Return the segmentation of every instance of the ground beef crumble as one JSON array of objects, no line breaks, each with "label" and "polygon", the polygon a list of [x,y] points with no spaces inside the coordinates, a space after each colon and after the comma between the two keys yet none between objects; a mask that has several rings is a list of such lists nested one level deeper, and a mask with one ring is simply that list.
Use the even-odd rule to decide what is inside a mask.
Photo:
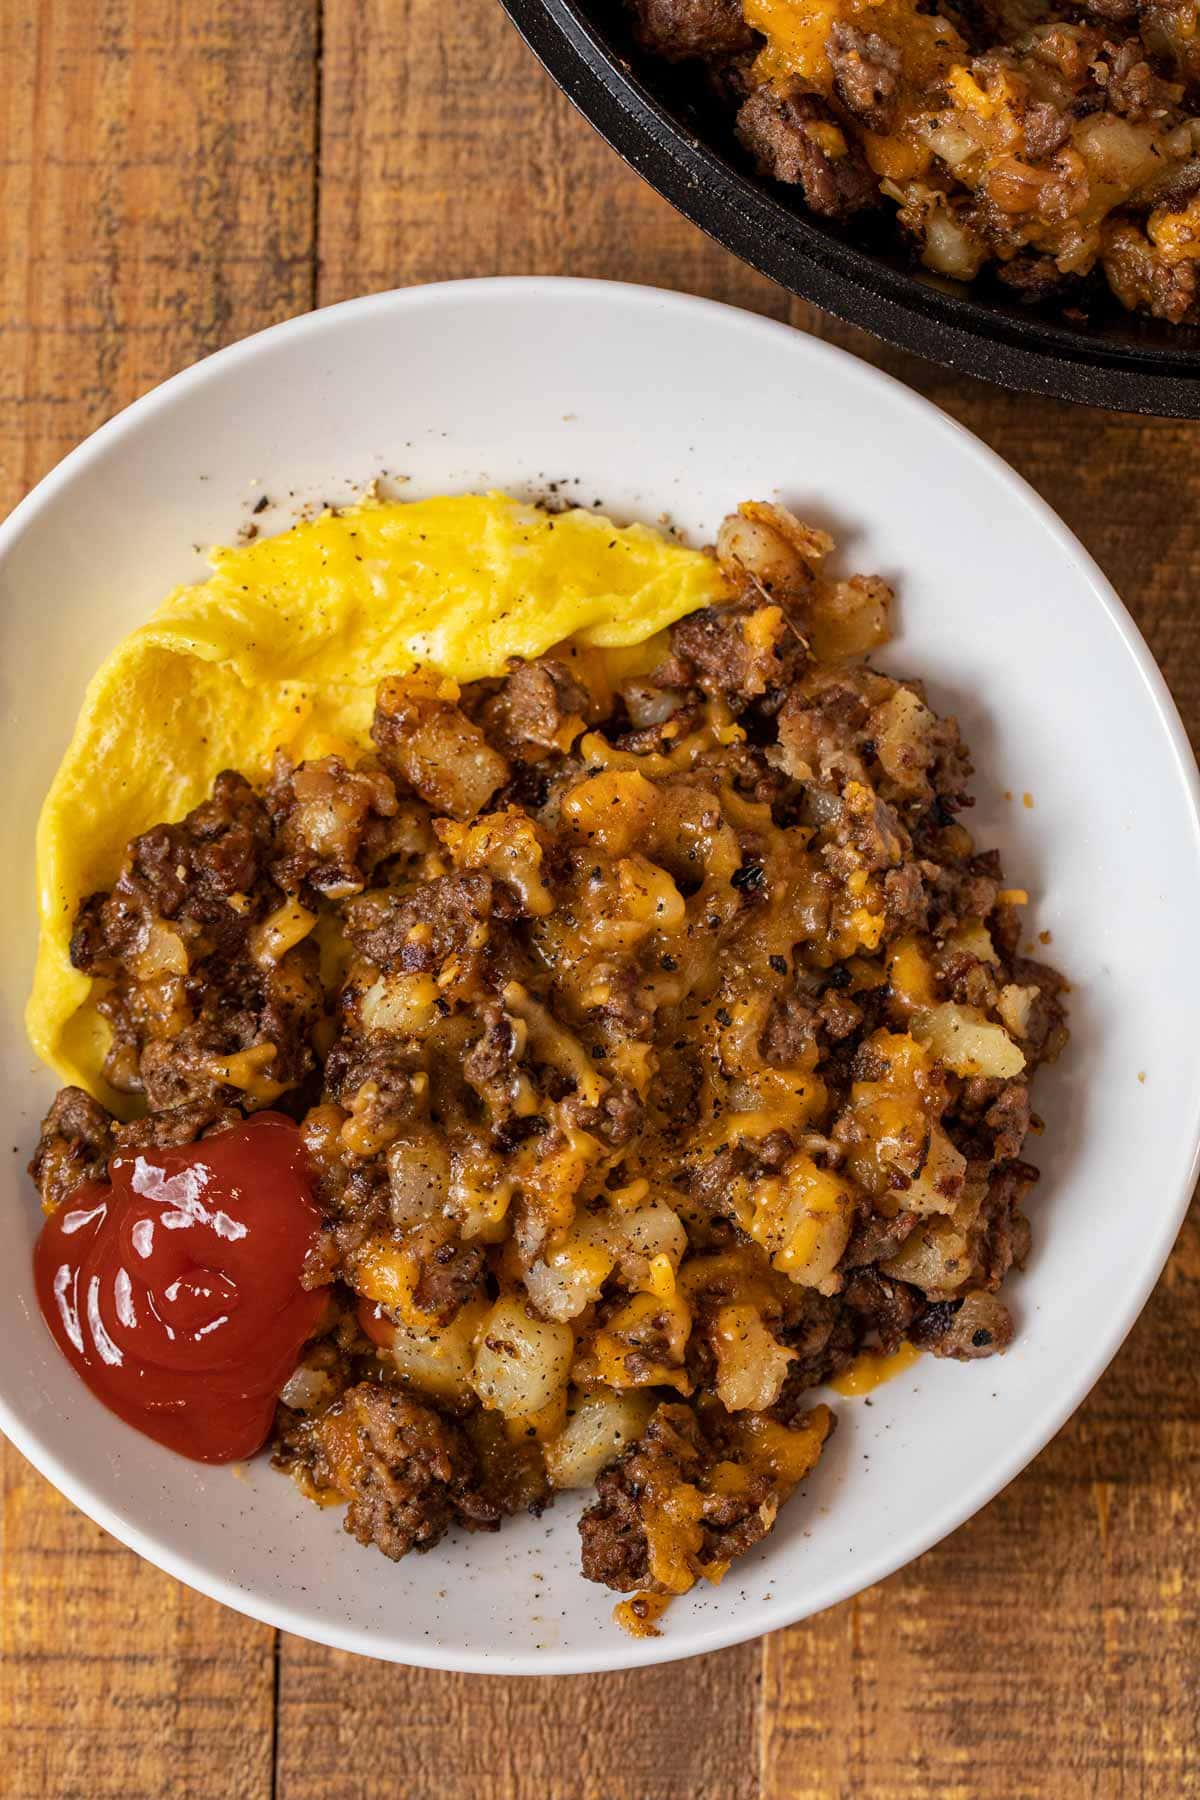
[{"label": "ground beef crumble", "polygon": [[434,1548],[453,1522],[474,1530],[499,1528],[499,1510],[479,1492],[480,1473],[470,1442],[458,1426],[432,1409],[391,1388],[365,1382],[352,1388],[317,1418],[301,1418],[285,1432],[275,1459],[317,1497],[333,1494],[348,1499],[344,1528],[363,1545],[373,1545],[394,1561],[412,1551]]}]

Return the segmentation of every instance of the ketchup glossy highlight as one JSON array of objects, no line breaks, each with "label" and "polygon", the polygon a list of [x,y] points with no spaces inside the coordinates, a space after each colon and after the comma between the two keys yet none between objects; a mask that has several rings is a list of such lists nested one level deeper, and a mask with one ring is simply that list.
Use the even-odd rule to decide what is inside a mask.
[{"label": "ketchup glossy highlight", "polygon": [[260,1114],[245,1123],[184,1147],[115,1155],[106,1181],[85,1183],[47,1219],[33,1256],[40,1309],[62,1352],[107,1408],[152,1438],[195,1460],[213,1464],[246,1458],[261,1448],[270,1431],[277,1397],[325,1312],[326,1293],[301,1287],[301,1271],[320,1224],[298,1128],[281,1114]]}]

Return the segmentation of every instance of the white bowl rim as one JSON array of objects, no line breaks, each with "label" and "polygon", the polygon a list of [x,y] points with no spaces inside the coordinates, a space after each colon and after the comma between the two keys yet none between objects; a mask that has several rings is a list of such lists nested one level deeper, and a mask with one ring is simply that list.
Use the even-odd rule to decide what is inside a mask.
[{"label": "white bowl rim", "polygon": [[[403,1664],[465,1673],[538,1675],[605,1672],[675,1661],[720,1650],[812,1616],[882,1581],[939,1543],[1003,1490],[1058,1433],[1100,1379],[1138,1319],[1170,1255],[1200,1175],[1200,1064],[1190,1119],[1179,1140],[1185,1147],[1171,1205],[1163,1205],[1156,1231],[1130,1243],[1131,1282],[1124,1308],[1106,1321],[1053,1405],[1031,1417],[1030,1427],[999,1452],[989,1472],[954,1494],[901,1546],[865,1554],[851,1574],[817,1581],[797,1607],[782,1594],[714,1624],[691,1619],[680,1632],[641,1642],[614,1632],[612,1640],[585,1651],[495,1653],[406,1643],[402,1652],[355,1628],[314,1622],[286,1604],[243,1590],[193,1562],[183,1549],[129,1521],[119,1510],[99,1501],[16,1416],[0,1390],[0,1430],[42,1475],[83,1513],[143,1558],[193,1589],[266,1625],[339,1650]],[[973,458],[1007,489],[1009,498],[1030,513],[1080,571],[1133,661],[1168,741],[1200,854],[1200,772],[1176,704],[1140,630],[1094,559],[1036,490],[973,433],[899,380],[839,347],[781,322],[731,305],[676,291],[611,281],[550,276],[483,277],[388,290],[301,314],[259,331],[194,363],[126,406],[71,451],[32,488],[0,526],[0,560],[78,471],[99,459],[156,412],[283,338],[317,336],[342,322],[396,308],[435,309],[449,299],[470,304],[564,292],[636,307],[677,309],[681,316],[722,315],[753,337],[805,344],[805,353],[838,366],[842,379],[887,391],[891,405],[908,410],[947,437],[950,457]]]}]

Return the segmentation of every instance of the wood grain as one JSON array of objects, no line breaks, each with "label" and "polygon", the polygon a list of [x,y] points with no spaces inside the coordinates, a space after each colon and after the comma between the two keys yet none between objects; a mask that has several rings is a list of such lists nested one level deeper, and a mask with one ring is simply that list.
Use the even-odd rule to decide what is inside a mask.
[{"label": "wood grain", "polygon": [[[0,263],[0,505],[5,511],[72,445],[144,389],[218,345],[312,303],[316,8],[290,0],[259,0],[252,32],[244,10],[226,0],[192,7],[173,0],[46,0],[38,7],[0,0],[0,209],[6,250]],[[2,1572],[0,1576],[0,1792],[9,1800],[216,1794],[257,1800],[271,1791],[273,1754],[274,1634],[191,1594],[126,1552],[59,1498],[11,1449],[3,1452]]]},{"label": "wood grain", "polygon": [[875,1800],[1021,1800],[1132,1796],[1185,1796],[1200,1793],[1200,1691],[1196,1663],[1200,1608],[1194,1577],[1196,1496],[1200,1483],[1200,1430],[1189,1366],[1200,1298],[1200,1235],[1193,1221],[1182,1238],[1166,1278],[1122,1354],[1091,1400],[1029,1470],[968,1525],[905,1572],[817,1620],[765,1640],[763,1800],[826,1800],[860,1794]]},{"label": "wood grain", "polygon": [[[1192,1348],[1200,1315],[1200,1231],[1191,1224],[1146,1315],[1096,1394],[1030,1470],[948,1542],[864,1597],[764,1642],[655,1673],[525,1682],[388,1669],[283,1637],[272,1669],[272,1635],[186,1593],[120,1550],[7,1453],[0,1636],[0,1794],[222,1796],[534,1800],[1171,1800],[1200,1794],[1200,1683],[1197,1676],[1200,1441]],[[1200,742],[1200,426],[1101,415],[998,391],[900,356],[815,313],[707,242],[620,164],[553,89],[490,0],[332,0],[238,6],[224,0],[46,0],[40,10],[0,0],[0,213],[26,246],[0,266],[0,490],[7,505],[82,434],[136,392],[219,343],[314,303],[406,283],[488,273],[567,273],[688,288],[767,312],[842,343],[929,395],[1013,462],[1077,531],[1134,609]]]},{"label": "wood grain", "polygon": [[277,1800],[317,1800],[335,1792],[343,1800],[382,1800],[395,1794],[398,1770],[405,1800],[535,1800],[759,1800],[758,1723],[760,1647],[752,1644],[666,1669],[558,1679],[475,1677],[376,1667],[365,1681],[362,1660],[285,1637],[281,1651]]}]

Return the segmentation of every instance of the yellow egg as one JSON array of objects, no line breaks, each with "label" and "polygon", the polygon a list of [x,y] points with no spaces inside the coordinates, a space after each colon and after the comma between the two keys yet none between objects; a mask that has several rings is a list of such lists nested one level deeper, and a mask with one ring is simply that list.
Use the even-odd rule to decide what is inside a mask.
[{"label": "yellow egg", "polygon": [[249,545],[213,552],[211,579],[173,592],[148,622],[124,640],[96,673],[38,823],[37,860],[41,937],[26,1026],[33,1047],[63,1081],[82,1084],[111,1106],[118,1101],[99,1075],[109,1031],[91,1003],[92,981],[70,965],[69,940],[78,905],[88,894],[113,882],[127,841],[157,822],[176,820],[202,800],[223,768],[263,776],[278,748],[295,760],[367,746],[376,684],[382,676],[426,664],[462,682],[502,674],[510,657],[532,658],[566,639],[613,655],[643,645],[680,616],[724,597],[715,563],[642,525],[618,528],[604,517],[577,509],[552,516],[494,492],[398,504],[370,499]]}]

